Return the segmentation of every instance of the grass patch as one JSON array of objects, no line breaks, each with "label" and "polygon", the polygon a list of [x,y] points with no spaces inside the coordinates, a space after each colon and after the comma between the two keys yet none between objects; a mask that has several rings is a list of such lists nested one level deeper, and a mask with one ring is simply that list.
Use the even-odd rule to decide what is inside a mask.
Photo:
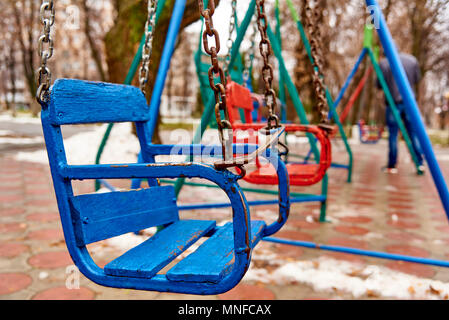
[{"label": "grass patch", "polygon": [[160,130],[169,131],[178,129],[191,130],[192,128],[196,128],[197,125],[196,124],[186,123],[161,123],[160,126]]},{"label": "grass patch", "polygon": [[429,130],[429,137],[431,141],[432,144],[436,146],[449,147],[449,132],[445,131],[435,130]]}]

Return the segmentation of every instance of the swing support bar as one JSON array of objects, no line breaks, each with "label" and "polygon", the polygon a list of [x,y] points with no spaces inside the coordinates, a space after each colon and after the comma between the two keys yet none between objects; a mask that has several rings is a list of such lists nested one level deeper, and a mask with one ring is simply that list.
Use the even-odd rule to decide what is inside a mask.
[{"label": "swing support bar", "polygon": [[[378,23],[377,30],[387,58],[390,64],[392,71],[400,92],[404,100],[407,112],[412,119],[412,123],[417,133],[418,138],[429,166],[435,185],[437,189],[448,219],[449,219],[449,191],[434,153],[431,142],[428,136],[412,89],[409,83],[404,69],[400,61],[399,55],[393,39],[390,33],[382,12],[376,0],[366,0],[367,5],[373,15],[375,22]],[[440,260],[385,253],[338,246],[322,245],[311,242],[297,241],[276,238],[274,237],[264,237],[264,241],[309,248],[367,256],[377,258],[402,261],[430,265],[441,267],[449,267],[449,262]]]},{"label": "swing support bar", "polygon": [[342,99],[359,68],[361,64],[366,57],[370,57],[369,58],[383,90],[389,105],[387,106],[390,108],[397,123],[416,168],[417,174],[422,174],[421,170],[419,169],[419,165],[416,154],[412,146],[411,139],[406,129],[396,105],[387,84],[386,83],[379,65],[377,62],[373,52],[370,47],[364,47],[356,63],[347,78],[335,102],[335,109],[338,107]]},{"label": "swing support bar", "polygon": [[[391,67],[400,92],[403,97],[407,112],[411,118],[426,159],[435,184],[445,211],[449,220],[449,192],[445,181],[438,163],[429,138],[410,84],[408,83],[406,74],[400,61],[398,53],[391,35],[389,31],[384,17],[376,0],[366,0],[367,5],[373,15],[375,22],[378,23],[377,30],[386,55]],[[304,247],[308,248],[347,253],[385,259],[396,260],[437,266],[442,267],[449,267],[449,262],[439,260],[422,258],[357,249],[337,246],[321,245],[311,242],[296,241],[271,237],[264,237],[265,241],[277,243]],[[237,54],[238,49],[233,49],[231,61],[231,66]],[[243,34],[241,39],[237,38],[237,48],[243,38]],[[202,118],[209,118],[206,112]],[[214,204],[214,209],[218,204]]]},{"label": "swing support bar", "polygon": [[398,52],[393,39],[389,30],[384,16],[376,0],[366,0],[366,3],[374,18],[374,22],[378,24],[377,32],[384,49],[385,54],[389,62],[400,93],[403,98],[406,111],[410,118],[416,133],[430,170],[448,219],[449,219],[449,191],[440,167],[437,161],[430,139],[428,135],[411,86],[409,82],[405,71],[401,63]]},{"label": "swing support bar", "polygon": [[283,239],[272,237],[266,237],[262,239],[264,241],[307,248],[312,249],[316,249],[330,251],[335,252],[346,253],[356,255],[366,256],[376,258],[401,261],[435,266],[440,267],[449,267],[449,261],[416,257],[412,256],[403,255],[386,253],[382,252],[365,250],[341,246],[336,246],[313,243],[314,242],[299,241]]},{"label": "swing support bar", "polygon": [[[283,61],[282,50],[278,41],[270,26],[268,26],[268,35],[273,48],[273,51],[278,61],[281,72],[281,78],[285,83],[288,92],[294,103],[297,112],[302,124],[307,124],[308,122],[301,100],[294,84]],[[230,71],[236,63],[239,56],[239,49],[249,26],[256,7],[256,1],[252,0],[249,4],[248,9],[245,16],[237,30],[237,35],[231,50],[231,57],[229,63]],[[194,144],[200,142],[201,138],[207,127],[213,114],[214,102],[210,99],[205,101],[205,108],[201,120],[201,124],[196,131],[193,141]],[[322,179],[321,196],[310,195],[307,199],[314,199],[321,203],[320,216],[320,221],[325,222],[328,179],[327,175]],[[316,160],[320,158],[318,149],[315,138],[312,134],[306,133]],[[176,195],[178,194],[185,182],[185,178],[181,178],[176,181],[175,188]]]}]

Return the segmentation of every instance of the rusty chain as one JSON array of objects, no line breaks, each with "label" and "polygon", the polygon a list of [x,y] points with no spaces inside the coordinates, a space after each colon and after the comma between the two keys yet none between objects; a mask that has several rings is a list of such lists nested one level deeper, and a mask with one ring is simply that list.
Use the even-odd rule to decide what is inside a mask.
[{"label": "rusty chain", "polygon": [[[233,156],[228,153],[232,152],[232,127],[229,118],[226,101],[226,88],[225,90],[226,81],[225,74],[219,63],[218,54],[220,50],[220,40],[218,32],[214,27],[212,18],[215,11],[215,5],[214,0],[210,0],[206,9],[203,0],[198,0],[198,3],[201,16],[204,18],[205,28],[203,32],[202,39],[205,52],[211,57],[211,66],[208,72],[209,82],[210,86],[214,92],[215,102],[215,115],[219,133],[219,137],[222,148],[223,159],[226,160]],[[211,46],[208,39],[214,37],[214,44]],[[221,112],[225,114],[225,119],[221,119]],[[215,77],[218,76],[218,82],[215,84]]]},{"label": "rusty chain", "polygon": [[[310,40],[311,53],[313,61],[313,81],[314,89],[318,99],[317,109],[320,114],[321,124],[327,125],[329,121],[328,119],[329,108],[326,97],[326,90],[323,78],[325,77],[322,73],[323,67],[323,60],[320,41],[321,39],[321,34],[318,20],[320,16],[320,13],[318,9],[322,4],[321,0],[310,0],[306,2],[305,10],[307,19],[307,30],[309,34]],[[311,1],[314,5],[312,9],[311,5]]]},{"label": "rusty chain", "polygon": [[149,66],[151,58],[153,45],[153,37],[156,21],[156,13],[158,2],[158,0],[148,0],[147,9],[147,18],[145,26],[145,40],[144,45],[142,49],[142,62],[141,67],[139,73],[139,82],[141,91],[146,95],[145,88],[149,78]]},{"label": "rusty chain", "polygon": [[40,66],[37,72],[38,76],[37,85],[36,99],[41,105],[47,103],[49,99],[50,88],[51,84],[51,73],[48,64],[48,60],[52,57],[54,48],[53,45],[53,40],[51,36],[51,28],[54,24],[55,20],[55,5],[53,0],[43,0],[40,10],[40,21],[43,26],[43,34],[39,37],[38,44],[38,51],[40,58]]},{"label": "rusty chain", "polygon": [[280,126],[278,117],[275,113],[277,106],[276,94],[273,88],[274,73],[272,65],[269,63],[269,59],[272,53],[272,47],[267,34],[268,22],[265,10],[265,0],[256,0],[257,25],[261,38],[259,45],[260,53],[263,59],[262,76],[265,87],[264,94],[265,102],[269,112],[269,115],[267,121],[267,125],[268,129],[277,128]]}]

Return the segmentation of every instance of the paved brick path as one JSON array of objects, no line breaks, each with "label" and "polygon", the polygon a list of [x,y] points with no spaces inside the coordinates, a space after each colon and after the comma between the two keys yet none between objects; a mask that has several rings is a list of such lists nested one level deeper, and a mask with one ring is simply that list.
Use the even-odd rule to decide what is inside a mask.
[{"label": "paved brick path", "polygon": [[[0,299],[349,299],[354,298],[351,293],[338,290],[316,290],[310,285],[294,281],[280,283],[274,280],[264,281],[249,275],[233,290],[223,295],[202,297],[106,288],[96,285],[81,275],[79,290],[68,290],[65,283],[69,279],[72,262],[66,250],[48,167],[45,165],[16,161],[10,156],[0,156]],[[355,146],[354,180],[352,184],[345,183],[345,172],[337,169],[331,169],[330,176],[328,216],[331,222],[320,224],[312,220],[317,218],[319,212],[317,204],[293,204],[290,221],[276,236],[297,240],[312,241],[319,243],[439,259],[449,259],[449,226],[429,174],[417,178],[410,164],[401,163],[399,175],[385,175],[379,171],[384,164],[386,145],[382,144],[374,146]],[[254,275],[261,270],[269,274],[283,263],[312,260],[324,257],[346,261],[363,266],[370,265],[387,267],[391,269],[420,277],[449,282],[449,269],[422,265],[286,246],[264,242],[255,250],[250,274]],[[108,241],[88,246],[96,262],[101,266],[126,249]],[[223,202],[224,196],[213,189],[185,187],[180,197],[180,202],[208,201],[212,198]],[[277,216],[273,206],[256,207],[250,212],[254,218],[273,219]],[[229,212],[224,208],[201,213],[201,218],[229,219]],[[76,193],[93,192],[93,182],[81,182],[74,185]],[[293,188],[292,192],[319,192],[319,185],[311,188]],[[357,298],[368,299],[386,298],[381,295],[368,292]],[[449,161],[440,161],[445,174],[449,177]],[[248,194],[248,200],[261,199],[267,196]],[[270,255],[274,255],[277,265],[270,262]],[[437,150],[438,154],[448,154],[449,150]],[[127,187],[127,182],[122,182],[116,186]],[[187,218],[198,213],[183,213]]]}]

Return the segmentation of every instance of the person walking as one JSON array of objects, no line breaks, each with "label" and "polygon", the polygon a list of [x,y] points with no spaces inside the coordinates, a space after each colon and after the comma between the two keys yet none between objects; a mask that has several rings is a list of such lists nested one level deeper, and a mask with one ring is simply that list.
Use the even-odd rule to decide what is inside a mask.
[{"label": "person walking", "polygon": [[[396,83],[389,63],[387,59],[383,58],[379,64],[388,87],[403,121],[411,140],[412,146],[416,154],[420,172],[424,172],[423,159],[424,159],[422,150],[409,117],[406,112],[406,108]],[[386,122],[389,132],[389,143],[388,162],[387,166],[383,168],[384,172],[394,174],[398,172],[397,166],[398,152],[398,142],[399,126],[394,117],[390,107],[388,105],[387,101],[386,116]],[[400,59],[407,75],[408,80],[416,95],[416,88],[421,78],[421,74],[419,64],[416,58],[410,54],[400,53]],[[378,89],[382,88],[378,79],[377,83]]]}]

